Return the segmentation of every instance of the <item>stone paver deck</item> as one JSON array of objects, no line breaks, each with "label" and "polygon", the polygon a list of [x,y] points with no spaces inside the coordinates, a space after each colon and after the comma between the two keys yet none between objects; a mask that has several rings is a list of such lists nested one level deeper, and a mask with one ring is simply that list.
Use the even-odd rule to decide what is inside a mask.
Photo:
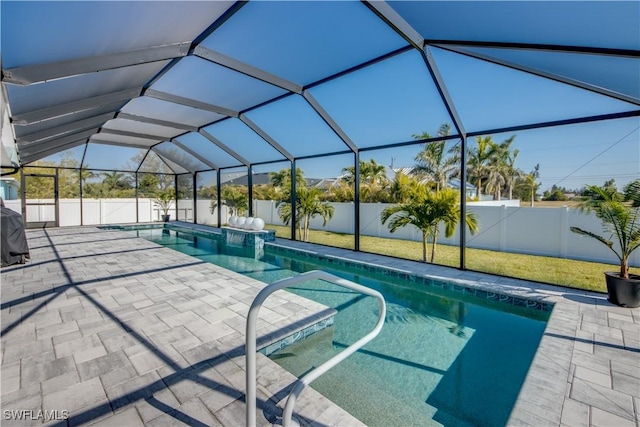
[{"label": "stone paver deck", "polygon": [[[245,384],[244,336],[247,310],[263,283],[121,232],[82,227],[28,231],[31,259],[27,264],[2,268],[1,277],[2,351],[1,380],[2,426],[42,425],[45,420],[52,425],[138,426],[143,425],[239,426],[245,424],[244,390]],[[334,310],[284,291],[278,291],[267,300],[259,313],[258,328],[259,344],[287,336],[332,314]],[[295,378],[267,358],[258,354],[258,425],[270,425],[281,412],[275,403],[282,405]],[[298,401],[296,412],[303,424],[326,425],[362,425],[356,419],[311,389],[307,389]]]},{"label": "stone paver deck", "polygon": [[[70,417],[63,421],[51,421],[46,425],[220,425],[229,426],[244,425],[244,331],[247,307],[264,284],[121,232],[86,227],[28,231],[32,259],[25,265],[1,269],[2,324],[2,425],[41,425],[47,416]],[[626,309],[610,305],[602,294],[590,293],[338,249],[280,240],[276,243],[335,257],[344,257],[455,281],[465,284],[555,303],[555,307],[508,424],[516,426],[640,426],[640,309]],[[283,291],[272,296],[260,312],[259,333],[265,343],[330,314],[327,308]],[[258,355],[258,425],[269,425],[295,378],[267,358]],[[310,388],[303,393],[296,408],[304,424],[353,426],[362,424]]]}]

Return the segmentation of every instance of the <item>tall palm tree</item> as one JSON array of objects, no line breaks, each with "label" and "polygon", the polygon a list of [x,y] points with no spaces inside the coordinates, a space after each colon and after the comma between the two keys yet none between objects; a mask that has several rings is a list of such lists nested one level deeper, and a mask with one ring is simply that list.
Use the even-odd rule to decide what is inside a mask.
[{"label": "tall palm tree", "polygon": [[493,151],[493,155],[489,162],[489,169],[487,179],[487,190],[493,193],[494,200],[501,200],[502,189],[507,182],[509,173],[509,163],[511,159],[511,152],[510,147],[515,138],[515,134],[501,143],[496,145]]},{"label": "tall palm tree", "polygon": [[[424,189],[416,193],[408,202],[392,206],[383,210],[381,217],[383,225],[389,220],[389,230],[393,233],[399,228],[412,224],[422,232],[422,262],[427,262],[427,241],[430,236],[432,240],[432,248],[429,262],[433,263],[435,259],[437,241],[440,223],[445,223],[445,237],[452,237],[460,218],[459,193],[452,189],[445,189],[435,192]],[[473,212],[468,211],[464,221],[473,235],[478,229],[477,218]]]},{"label": "tall palm tree", "polygon": [[506,187],[508,192],[508,196],[509,200],[513,200],[513,191],[516,184],[518,178],[522,176],[523,172],[519,169],[515,167],[515,162],[520,151],[516,149],[511,151],[506,161],[505,167],[504,176],[506,180]]},{"label": "tall palm tree", "polygon": [[501,200],[502,192],[502,188],[506,183],[506,179],[504,175],[505,169],[500,164],[496,164],[491,167],[488,172],[487,178],[486,187],[487,192],[493,193],[493,200]]},{"label": "tall palm tree", "polygon": [[491,136],[476,136],[476,147],[470,150],[469,153],[468,165],[469,175],[475,181],[476,185],[477,197],[480,198],[483,188],[483,180],[488,177],[491,167],[491,162],[495,154],[498,149],[498,145],[493,141]]},{"label": "tall palm tree", "polygon": [[530,207],[534,207],[535,195],[541,184],[536,181],[539,177],[539,164],[537,164],[532,172],[528,173],[521,177],[520,185],[526,190],[529,195],[530,199]]},{"label": "tall palm tree", "polygon": [[[424,144],[423,149],[418,153],[414,159],[417,162],[414,171],[417,176],[424,177],[435,183],[436,191],[446,188],[451,177],[456,174],[459,169],[458,160],[456,156],[446,156],[446,141],[432,141]],[[438,131],[438,136],[444,137],[450,134],[450,124],[442,124]],[[432,137],[426,132],[420,135],[412,135],[416,139],[429,139]]]},{"label": "tall palm tree", "polygon": [[[323,191],[316,187],[309,188],[301,186],[296,189],[296,226],[298,229],[299,239],[303,241],[308,241],[309,235],[310,221],[317,216],[321,216],[323,220],[323,227],[333,216],[334,212],[334,208],[330,203],[322,201],[321,198]],[[291,202],[283,202],[278,205],[278,214],[285,224],[289,225],[292,215]]]}]

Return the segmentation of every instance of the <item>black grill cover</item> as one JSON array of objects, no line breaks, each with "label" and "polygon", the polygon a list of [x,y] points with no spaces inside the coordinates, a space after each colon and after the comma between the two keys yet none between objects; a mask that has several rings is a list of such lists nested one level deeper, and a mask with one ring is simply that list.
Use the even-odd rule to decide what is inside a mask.
[{"label": "black grill cover", "polygon": [[2,267],[19,263],[24,263],[25,259],[29,257],[29,251],[25,233],[23,220],[21,215],[5,207],[0,207],[1,212],[0,221],[1,257]]}]

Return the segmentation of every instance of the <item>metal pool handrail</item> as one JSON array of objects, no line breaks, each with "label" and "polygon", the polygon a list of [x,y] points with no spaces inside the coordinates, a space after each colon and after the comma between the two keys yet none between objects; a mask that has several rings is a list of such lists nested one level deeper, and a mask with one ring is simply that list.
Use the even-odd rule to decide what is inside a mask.
[{"label": "metal pool handrail", "polygon": [[379,292],[320,270],[313,270],[296,276],[275,281],[260,291],[254,300],[248,312],[246,332],[246,426],[251,427],[256,427],[256,322],[259,310],[265,300],[275,291],[296,285],[305,281],[319,279],[377,298],[379,303],[379,316],[375,327],[366,335],[298,380],[294,385],[285,405],[283,416],[283,427],[289,427],[297,397],[307,385],[332,368],[362,347],[378,335],[383,326],[386,312],[386,306],[384,298]]}]

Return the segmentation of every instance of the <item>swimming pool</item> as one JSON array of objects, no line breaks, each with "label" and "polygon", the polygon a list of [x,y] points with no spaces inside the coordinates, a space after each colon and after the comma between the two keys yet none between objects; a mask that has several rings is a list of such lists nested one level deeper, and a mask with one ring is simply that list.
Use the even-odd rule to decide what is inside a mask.
[{"label": "swimming pool", "polygon": [[[133,230],[136,235],[267,283],[305,271],[319,268],[380,291],[385,296],[388,311],[384,328],[376,339],[313,383],[313,387],[369,426],[401,425],[405,426],[445,425],[450,426],[505,425],[543,333],[550,312],[509,305],[411,281],[404,277],[374,274],[358,269],[355,275],[351,267],[296,256],[294,252],[280,250],[267,244],[261,257],[256,259],[250,251],[237,248],[228,248],[217,239],[198,236],[185,232],[166,229]],[[366,333],[377,320],[377,307],[374,299],[320,281],[306,283],[290,290],[300,295],[338,309],[333,326],[271,354],[270,358],[294,374],[300,376],[352,343]]]}]

